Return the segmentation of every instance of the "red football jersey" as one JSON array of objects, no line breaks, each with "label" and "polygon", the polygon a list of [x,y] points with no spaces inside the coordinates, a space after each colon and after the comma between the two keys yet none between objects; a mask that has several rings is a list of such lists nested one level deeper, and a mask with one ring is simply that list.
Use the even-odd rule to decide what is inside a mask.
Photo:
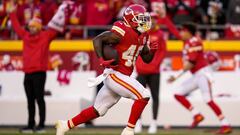
[{"label": "red football jersey", "polygon": [[208,65],[207,59],[204,57],[204,53],[203,46],[201,39],[200,39],[196,37],[192,37],[191,39],[187,40],[184,42],[183,55],[183,60],[185,60],[189,61],[194,64],[194,66],[190,71],[193,73],[197,72],[199,70],[204,67]]},{"label": "red football jersey", "polygon": [[120,37],[121,37],[120,43],[119,43],[113,47],[118,51],[119,60],[118,63],[118,67],[114,68],[114,70],[118,71],[126,75],[128,75],[130,76],[133,70],[133,68],[135,64],[136,59],[142,49],[143,49],[144,41],[145,43],[148,38],[148,34],[147,33],[141,34],[139,34],[128,25],[125,23],[121,21],[116,21],[118,22],[115,22],[111,30],[113,32],[119,36]]}]

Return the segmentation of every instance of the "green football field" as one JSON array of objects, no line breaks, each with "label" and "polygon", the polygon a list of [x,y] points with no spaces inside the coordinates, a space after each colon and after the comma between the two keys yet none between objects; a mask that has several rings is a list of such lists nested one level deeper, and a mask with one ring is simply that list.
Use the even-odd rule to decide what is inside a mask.
[{"label": "green football field", "polygon": [[[79,129],[74,129],[67,133],[67,135],[120,135],[122,128],[77,128]],[[180,128],[182,129],[171,129],[167,130],[159,129],[157,134],[155,135],[215,135],[215,131],[218,129],[213,128],[201,129],[197,129],[191,130],[184,128]],[[20,133],[19,134],[19,130],[16,128],[0,128],[0,135],[30,135],[30,134],[24,133],[26,134]],[[55,134],[55,130],[52,128],[50,128],[46,130],[46,133],[35,133],[31,134],[32,135],[53,135]],[[240,129],[236,127],[230,135],[240,135]],[[135,134],[138,135],[148,135],[146,130],[146,128],[142,134]]]}]

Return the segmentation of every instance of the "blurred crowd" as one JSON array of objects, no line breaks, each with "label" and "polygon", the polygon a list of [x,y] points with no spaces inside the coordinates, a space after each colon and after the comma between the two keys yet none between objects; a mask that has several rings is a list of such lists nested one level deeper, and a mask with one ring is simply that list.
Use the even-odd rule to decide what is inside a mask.
[{"label": "blurred crowd", "polygon": [[[110,25],[119,18],[126,7],[131,4],[136,3],[144,5],[150,12],[154,11],[159,12],[159,15],[163,17],[167,16],[177,25],[188,21],[192,21],[206,27],[199,27],[204,38],[218,39],[221,38],[233,39],[240,38],[240,0],[74,0],[75,2],[72,8],[73,10],[69,16],[69,25],[73,25],[75,27],[69,27],[66,31],[62,36],[67,39],[71,39],[75,37],[82,38],[83,36],[83,30],[81,26],[103,26]],[[16,3],[17,13],[18,18],[20,22],[23,27],[28,23],[30,19],[36,16],[42,20],[43,25],[46,25],[52,17],[58,8],[62,0],[0,0],[0,39],[9,39],[11,36],[11,24],[9,20],[8,14],[6,12],[9,2],[13,1]],[[89,29],[88,32],[88,37],[92,37],[102,31],[101,29]]]}]

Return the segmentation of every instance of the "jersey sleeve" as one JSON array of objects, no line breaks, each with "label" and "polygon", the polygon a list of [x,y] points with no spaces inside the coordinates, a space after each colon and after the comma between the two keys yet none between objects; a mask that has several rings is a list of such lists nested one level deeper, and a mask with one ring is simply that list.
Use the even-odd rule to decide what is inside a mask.
[{"label": "jersey sleeve", "polygon": [[124,27],[125,24],[123,22],[117,21],[119,22],[115,22],[113,25],[111,29],[111,33],[112,32],[118,35],[119,37],[123,37],[125,34],[126,33]]},{"label": "jersey sleeve", "polygon": [[189,46],[186,51],[187,51],[186,55],[188,56],[186,57],[188,61],[192,62],[190,63],[195,63],[200,52],[201,54],[203,51],[203,47],[201,43],[197,42],[191,42],[193,43],[188,43],[187,47],[188,46]]}]

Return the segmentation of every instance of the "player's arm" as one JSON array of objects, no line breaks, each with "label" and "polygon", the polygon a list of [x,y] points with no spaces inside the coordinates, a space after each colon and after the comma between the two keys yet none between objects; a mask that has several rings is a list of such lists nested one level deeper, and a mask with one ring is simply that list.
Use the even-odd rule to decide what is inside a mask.
[{"label": "player's arm", "polygon": [[180,72],[177,76],[170,76],[170,77],[167,81],[169,82],[167,83],[172,83],[173,82],[179,78],[183,75],[188,71],[194,67],[194,63],[189,61],[184,61],[183,66],[183,70],[181,71]]},{"label": "player's arm", "polygon": [[154,57],[154,55],[158,48],[158,43],[156,42],[152,42],[151,44],[150,39],[150,38],[148,35],[146,42],[145,41],[144,46],[140,54],[140,57],[141,55],[143,61],[146,63],[150,63]]},{"label": "player's arm", "polygon": [[93,43],[94,49],[96,53],[98,58],[102,58],[103,56],[103,45],[114,45],[119,43],[121,39],[119,36],[114,33],[110,31],[106,31],[102,33],[97,36],[93,39]]},{"label": "player's arm", "polygon": [[154,56],[154,53],[151,52],[149,47],[146,45],[143,47],[143,49],[140,54],[140,55],[142,59],[145,63],[150,63],[152,60]]}]

